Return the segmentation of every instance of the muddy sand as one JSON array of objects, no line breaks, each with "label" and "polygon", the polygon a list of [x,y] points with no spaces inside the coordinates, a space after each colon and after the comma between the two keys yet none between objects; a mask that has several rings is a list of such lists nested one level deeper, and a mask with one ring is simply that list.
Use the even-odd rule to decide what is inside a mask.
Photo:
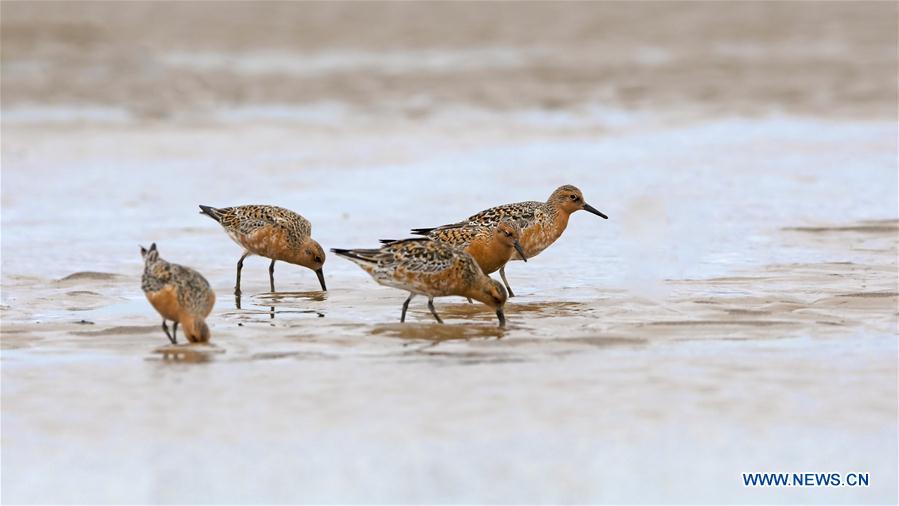
[{"label": "muddy sand", "polygon": [[[387,10],[326,4],[269,4],[275,15],[234,3],[209,11],[197,4],[59,5],[3,2],[1,366],[2,370],[2,499],[4,503],[323,503],[895,503],[897,499],[897,246],[899,242],[895,104],[895,4],[676,4],[662,17],[658,4],[573,4],[561,11],[542,4],[488,5],[476,16],[462,6],[395,5]],[[434,324],[423,302],[413,302],[406,325],[398,322],[403,293],[376,285],[357,267],[332,255],[324,266],[329,292],[321,294],[313,272],[279,263],[274,294],[268,291],[267,260],[246,260],[240,309],[232,295],[238,247],[196,206],[267,202],[294,209],[313,221],[313,236],[327,248],[368,246],[416,227],[448,223],[500,202],[541,199],[565,182],[576,184],[609,221],[577,212],[564,236],[542,255],[507,268],[516,296],[507,306],[508,328],[499,330],[493,313],[456,297],[436,303],[447,325]],[[140,289],[140,246],[156,241],[163,258],[197,268],[219,294],[211,317],[212,345],[172,348]],[[870,472],[868,488],[744,488],[742,472]]]}]

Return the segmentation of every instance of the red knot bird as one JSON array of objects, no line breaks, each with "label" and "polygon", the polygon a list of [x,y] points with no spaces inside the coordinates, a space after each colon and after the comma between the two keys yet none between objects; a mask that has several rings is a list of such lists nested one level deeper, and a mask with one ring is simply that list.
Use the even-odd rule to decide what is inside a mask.
[{"label": "red knot bird", "polygon": [[[480,223],[472,223],[458,227],[432,230],[427,237],[462,249],[473,257],[485,274],[490,274],[502,268],[516,252],[522,260],[527,261],[524,250],[519,241],[521,230],[517,223],[511,220],[504,220],[493,226]],[[396,241],[392,240],[381,240],[382,244],[388,244]]]},{"label": "red knot bird", "polygon": [[[576,211],[584,210],[608,220],[606,215],[586,203],[581,190],[571,185],[565,185],[556,189],[546,202],[531,201],[502,205],[488,209],[476,214],[461,222],[438,227],[413,229],[412,234],[429,236],[436,232],[455,229],[476,224],[495,226],[503,220],[511,220],[519,224],[521,231],[520,243],[524,250],[524,255],[513,253],[511,260],[520,260],[536,256],[552,244],[560,237],[567,227],[570,215]],[[500,275],[508,291],[510,297],[514,296],[505,275],[505,265],[499,268]]]},{"label": "red knot bird", "polygon": [[331,249],[334,253],[356,263],[380,284],[408,291],[410,295],[403,304],[400,322],[404,322],[409,303],[417,294],[428,297],[428,307],[437,322],[444,323],[435,310],[433,298],[444,296],[462,296],[480,301],[495,310],[501,328],[505,325],[504,307],[507,297],[506,292],[502,285],[485,274],[471,256],[458,248],[426,238],[417,238],[392,242],[377,249]]},{"label": "red knot bird", "polygon": [[[144,260],[144,272],[142,278],[142,289],[151,304],[163,318],[162,327],[172,344],[177,344],[177,326],[181,324],[190,343],[204,343],[210,340],[210,332],[205,320],[210,313],[215,303],[215,295],[206,279],[193,269],[165,261],[160,257],[155,242],[148,249],[141,247],[141,254]],[[171,334],[168,329],[167,320],[175,322]]]},{"label": "red knot bird", "polygon": [[323,269],[326,254],[320,244],[311,238],[311,223],[297,213],[280,207],[268,205],[249,205],[221,208],[216,208],[200,205],[201,212],[218,222],[226,232],[244,251],[237,264],[235,295],[240,296],[241,292],[240,286],[241,272],[245,258],[253,254],[271,259],[269,270],[271,291],[275,292],[274,279],[274,268],[276,260],[306,267],[315,271],[323,291],[326,291]]}]

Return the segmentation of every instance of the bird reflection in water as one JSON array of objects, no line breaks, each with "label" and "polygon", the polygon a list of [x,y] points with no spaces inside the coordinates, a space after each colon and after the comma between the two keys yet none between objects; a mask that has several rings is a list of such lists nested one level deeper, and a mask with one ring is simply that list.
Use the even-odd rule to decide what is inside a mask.
[{"label": "bird reflection in water", "polygon": [[[272,292],[260,294],[254,297],[254,305],[261,307],[268,306],[268,311],[264,311],[270,316],[270,319],[275,319],[276,313],[313,313],[320,317],[325,317],[324,313],[320,311],[307,309],[298,309],[300,300],[319,302],[327,300],[327,293],[319,291],[307,291],[305,292]],[[242,310],[242,296],[238,294],[235,297],[235,306],[237,310]],[[276,306],[285,306],[289,309],[276,310]],[[297,308],[296,310],[290,308]]]}]

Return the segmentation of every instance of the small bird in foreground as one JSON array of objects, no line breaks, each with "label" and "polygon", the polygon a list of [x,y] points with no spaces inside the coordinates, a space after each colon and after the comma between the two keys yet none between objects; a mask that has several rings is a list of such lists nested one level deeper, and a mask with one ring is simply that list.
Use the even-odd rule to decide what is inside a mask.
[{"label": "small bird in foreground", "polygon": [[475,299],[495,310],[501,328],[505,325],[504,305],[507,299],[506,292],[502,285],[485,274],[471,256],[458,248],[426,238],[416,238],[392,242],[377,249],[331,249],[334,253],[356,263],[380,284],[408,291],[410,295],[403,304],[400,322],[404,322],[409,303],[417,295],[428,296],[428,306],[437,323],[444,323],[436,312],[433,302],[434,297],[458,295]]},{"label": "small bird in foreground", "polygon": [[[606,215],[586,203],[581,190],[571,185],[565,185],[556,189],[546,202],[530,201],[503,205],[491,208],[474,215],[463,221],[438,227],[413,229],[412,234],[428,236],[436,232],[447,231],[474,225],[495,226],[503,220],[514,220],[521,228],[521,243],[525,254],[513,253],[511,260],[521,260],[536,256],[548,247],[560,237],[567,227],[570,215],[576,211],[584,210],[608,220]],[[515,296],[505,276],[505,264],[498,269],[510,297]]]},{"label": "small bird in foreground", "polygon": [[[206,279],[195,270],[160,259],[155,242],[147,249],[141,246],[141,254],[145,262],[142,280],[142,289],[151,304],[163,318],[162,327],[172,344],[177,344],[177,326],[181,324],[190,343],[204,343],[210,340],[210,332],[205,320],[213,308],[215,301],[215,295]],[[168,331],[167,320],[174,321],[172,333]]]},{"label": "small bird in foreground", "polygon": [[306,267],[315,271],[323,291],[327,291],[323,271],[325,253],[320,244],[311,238],[311,223],[297,213],[280,207],[268,205],[250,205],[222,208],[200,205],[201,213],[205,214],[221,224],[229,236],[244,249],[244,253],[240,258],[237,264],[235,295],[240,296],[241,292],[240,285],[241,273],[244,259],[252,253],[272,260],[269,268],[271,292],[275,292],[274,281],[274,267],[277,260]]}]

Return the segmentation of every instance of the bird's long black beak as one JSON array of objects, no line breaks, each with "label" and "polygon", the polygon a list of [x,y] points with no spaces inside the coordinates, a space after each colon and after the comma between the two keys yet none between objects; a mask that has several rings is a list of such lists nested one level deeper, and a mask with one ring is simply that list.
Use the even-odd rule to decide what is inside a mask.
[{"label": "bird's long black beak", "polygon": [[523,248],[518,240],[514,241],[513,246],[523,261],[527,262],[527,258],[526,256]]},{"label": "bird's long black beak", "polygon": [[321,285],[321,287],[323,291],[327,291],[323,271],[321,268],[315,271],[315,272]]},{"label": "bird's long black beak", "polygon": [[499,327],[504,329],[506,321],[504,313],[504,310],[501,308],[496,311],[496,314],[499,320]]},{"label": "bird's long black beak", "polygon": [[591,213],[601,217],[604,219],[608,219],[608,217],[603,213],[594,208],[588,204],[585,203],[582,208],[584,210]]}]

